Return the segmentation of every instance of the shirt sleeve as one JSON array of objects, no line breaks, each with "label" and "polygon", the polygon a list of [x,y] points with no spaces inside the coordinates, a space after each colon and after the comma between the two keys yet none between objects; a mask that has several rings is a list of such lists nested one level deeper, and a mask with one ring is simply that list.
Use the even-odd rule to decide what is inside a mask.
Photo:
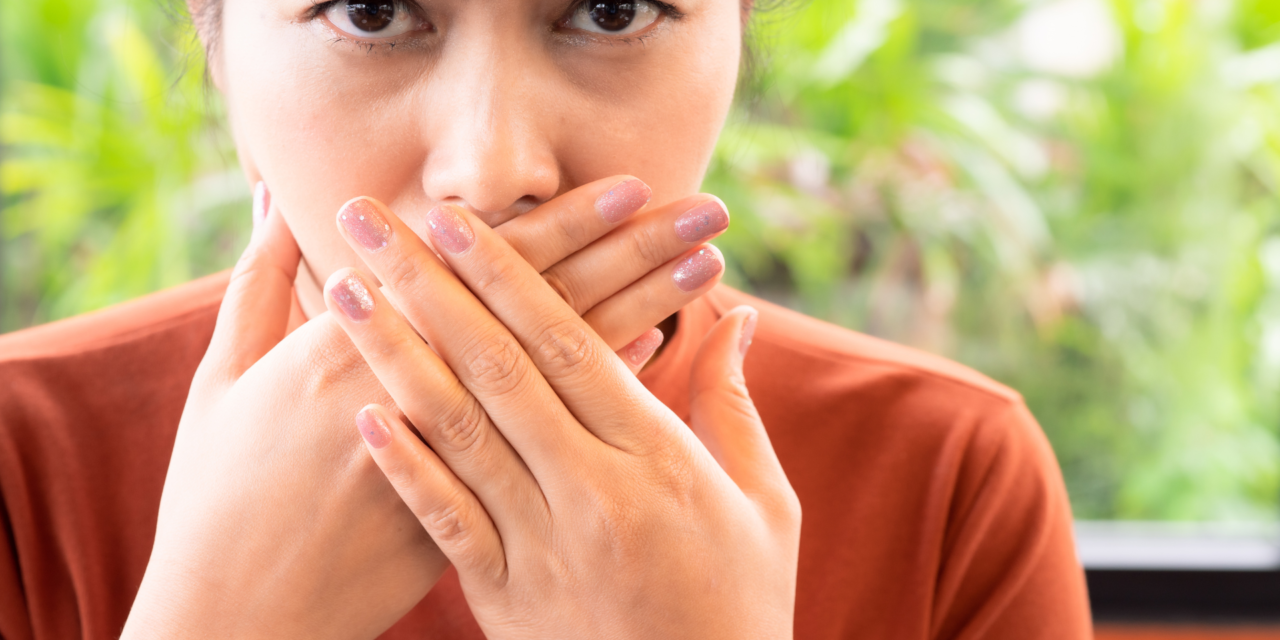
[{"label": "shirt sleeve", "polygon": [[1076,556],[1070,507],[1059,467],[1044,434],[1023,404],[1018,401],[977,426],[967,449],[954,493],[935,600],[930,637],[937,639],[1033,640],[1038,639],[1083,639],[1093,638],[1083,570]]}]

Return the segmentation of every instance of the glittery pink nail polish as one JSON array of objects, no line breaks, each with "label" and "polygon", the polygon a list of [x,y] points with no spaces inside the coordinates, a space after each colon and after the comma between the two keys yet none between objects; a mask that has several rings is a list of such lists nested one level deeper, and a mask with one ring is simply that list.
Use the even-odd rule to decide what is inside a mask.
[{"label": "glittery pink nail polish", "polygon": [[673,280],[677,287],[686,292],[692,291],[700,287],[723,271],[723,263],[717,251],[709,246],[705,246],[678,264],[673,271]]},{"label": "glittery pink nail polish", "polygon": [[375,449],[380,449],[391,443],[391,434],[388,426],[375,411],[365,407],[356,416],[356,425],[362,436],[369,446]]},{"label": "glittery pink nail polish", "polygon": [[264,181],[258,181],[255,186],[253,196],[253,227],[256,230],[266,218],[270,208],[271,194]]},{"label": "glittery pink nail polish", "polygon": [[662,343],[664,338],[663,333],[656,327],[651,329],[628,345],[623,349],[623,353],[629,362],[635,366],[641,366],[653,354]]},{"label": "glittery pink nail polish", "polygon": [[337,305],[348,318],[356,322],[363,322],[370,318],[374,309],[374,300],[368,289],[359,277],[353,273],[342,278],[330,288],[329,293]]},{"label": "glittery pink nail polish", "polygon": [[752,343],[759,315],[757,310],[751,308],[751,313],[742,325],[741,334],[739,344],[740,353],[744,358]]},{"label": "glittery pink nail polish", "polygon": [[597,198],[595,205],[597,212],[607,223],[614,224],[620,222],[638,211],[649,202],[652,194],[651,189],[640,180],[632,178],[619,183]]},{"label": "glittery pink nail polish", "polygon": [[724,230],[729,226],[729,216],[724,206],[718,199],[702,204],[682,214],[675,222],[675,228],[678,237],[686,243],[696,243]]},{"label": "glittery pink nail polish", "polygon": [[367,198],[362,197],[351,200],[342,207],[338,214],[339,221],[353,239],[364,248],[371,252],[376,252],[386,247],[393,233],[392,228],[373,202]]},{"label": "glittery pink nail polish", "polygon": [[437,205],[427,213],[426,220],[433,244],[437,247],[453,254],[462,253],[471,247],[475,238],[473,231],[468,223],[454,205]]}]

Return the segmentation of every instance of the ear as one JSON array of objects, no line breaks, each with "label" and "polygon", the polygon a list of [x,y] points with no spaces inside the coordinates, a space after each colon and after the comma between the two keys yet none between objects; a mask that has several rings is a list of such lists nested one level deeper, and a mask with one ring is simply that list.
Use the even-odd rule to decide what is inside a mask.
[{"label": "ear", "polygon": [[224,85],[222,77],[221,46],[222,0],[187,0],[186,4],[190,18],[205,52],[207,74],[209,79],[220,92]]}]

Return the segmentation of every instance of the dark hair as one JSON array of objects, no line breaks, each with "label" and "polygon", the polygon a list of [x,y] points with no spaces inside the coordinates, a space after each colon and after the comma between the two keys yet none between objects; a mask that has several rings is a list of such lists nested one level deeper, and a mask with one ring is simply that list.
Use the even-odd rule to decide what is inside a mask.
[{"label": "dark hair", "polygon": [[220,40],[222,16],[222,0],[194,0],[189,4],[185,5],[190,9],[190,20],[205,47],[206,60],[210,59]]}]

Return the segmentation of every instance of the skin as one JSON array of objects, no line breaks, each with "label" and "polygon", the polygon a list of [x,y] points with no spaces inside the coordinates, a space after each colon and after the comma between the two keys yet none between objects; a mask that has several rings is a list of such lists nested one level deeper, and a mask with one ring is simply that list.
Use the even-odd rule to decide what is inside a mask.
[{"label": "skin", "polygon": [[[409,226],[422,235],[422,216],[437,202],[460,204],[494,228],[577,186],[618,173],[636,175],[653,189],[653,203],[662,204],[696,193],[731,102],[739,64],[741,9],[735,0],[690,0],[680,7],[685,17],[661,20],[640,40],[626,43],[549,29],[571,6],[563,0],[442,0],[429,3],[436,32],[397,44],[361,42],[336,30],[325,18],[307,20],[311,0],[226,0],[210,72],[224,95],[240,158],[251,181],[265,180],[282,208],[317,284],[341,267],[358,265],[360,261],[333,230],[330,217],[346,200],[359,195],[373,196],[402,214]],[[319,289],[304,289],[304,308],[319,310]]]},{"label": "skin", "polygon": [[[642,386],[581,319],[499,237],[463,209],[445,205],[427,215],[449,221],[433,227],[443,263],[387,210],[382,213],[397,231],[388,246],[363,252],[370,270],[392,286],[403,316],[355,271],[336,273],[327,286],[329,308],[431,448],[424,445],[397,417],[376,404],[363,410],[361,430],[377,463],[458,571],[468,603],[488,638],[787,638],[791,633],[799,539],[800,507],[746,390],[741,367],[756,319],[756,311],[742,306],[723,317],[706,336],[691,369],[691,430]],[[342,303],[352,290],[370,292],[372,310]],[[467,229],[464,241],[439,236],[457,228]],[[446,303],[434,308],[412,302],[427,298]]]},{"label": "skin", "polygon": [[[652,326],[715,284],[718,275],[689,292],[672,285],[673,269],[700,246],[675,236],[678,215],[711,199],[695,194],[730,102],[738,64],[741,6],[727,0],[690,0],[639,38],[611,40],[556,29],[570,5],[541,0],[431,3],[432,31],[393,47],[335,40],[333,26],[311,15],[308,0],[227,0],[210,61],[215,82],[225,95],[247,178],[269,183],[272,203],[233,275],[208,354],[197,373],[179,431],[162,500],[153,554],[123,637],[374,637],[425,595],[451,561],[457,564],[474,611],[493,637],[514,637],[523,612],[539,610],[545,634],[589,636],[593,619],[626,636],[655,632],[654,617],[679,623],[667,630],[705,637],[789,637],[799,526],[798,508],[741,383],[739,345],[749,311],[732,313],[708,338],[695,371],[701,401],[693,437],[633,377],[652,351],[633,347]],[[582,474],[558,477],[563,490],[597,496],[596,511],[537,492],[555,446],[532,451],[510,419],[523,412],[575,438]],[[325,313],[319,282],[365,263],[383,335],[355,331],[343,314]],[[394,263],[378,263],[333,224],[334,212],[355,196],[372,196],[395,230]],[[441,203],[457,207],[491,260],[483,265],[447,259],[456,277],[428,250],[430,215]],[[503,342],[498,370],[526,366],[509,399],[499,402],[452,349],[466,342],[465,324]],[[554,318],[594,355],[577,377],[598,386],[565,387],[549,369],[565,363],[538,359],[537,322]],[[651,206],[621,222],[603,222],[593,202],[631,175],[652,188]],[[593,393],[613,422],[642,427],[618,459],[619,441],[578,437],[596,433],[602,420],[571,418],[565,396]],[[578,577],[564,585],[550,580],[536,535],[549,513],[584,508],[581,519],[556,520],[561,563]],[[449,534],[438,511],[453,503],[478,535],[512,526],[528,544],[500,549]],[[620,568],[606,561],[610,548],[659,561],[625,568],[648,590],[597,597]],[[367,450],[352,418],[371,401],[400,446]],[[601,524],[614,521],[622,504],[634,505],[643,527],[603,541]],[[497,559],[529,569],[501,589],[478,567]],[[401,411],[441,457],[409,448]],[[451,438],[476,431],[487,424],[486,447],[451,449]],[[426,412],[467,407],[466,420],[430,422]],[[444,359],[382,362],[374,354],[430,353]],[[660,591],[670,596],[630,608],[616,606]],[[709,626],[725,615],[747,626]],[[682,557],[671,546],[714,552]],[[673,467],[691,469],[687,476],[663,477]],[[707,575],[722,576],[714,591],[704,583]],[[522,287],[496,286],[516,274]]]}]

